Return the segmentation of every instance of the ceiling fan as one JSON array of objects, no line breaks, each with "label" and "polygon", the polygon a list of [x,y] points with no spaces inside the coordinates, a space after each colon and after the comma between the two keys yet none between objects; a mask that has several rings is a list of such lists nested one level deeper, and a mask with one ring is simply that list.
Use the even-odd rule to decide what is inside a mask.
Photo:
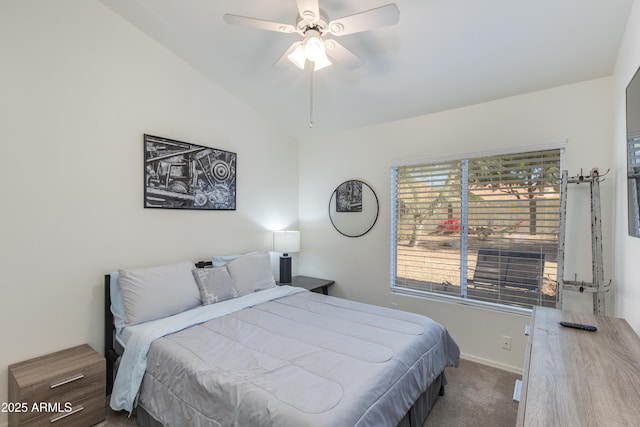
[{"label": "ceiling fan", "polygon": [[295,25],[281,23],[231,14],[225,14],[223,18],[225,23],[284,33],[299,33],[304,40],[294,42],[275,63],[274,66],[286,58],[302,70],[308,62],[312,63],[312,71],[316,71],[332,64],[332,60],[353,70],[363,64],[360,58],[334,39],[326,37],[330,35],[337,37],[370,30],[377,28],[396,24],[399,19],[399,8],[393,3],[330,21],[324,10],[320,9],[318,0],[296,0],[298,11],[298,15]]}]

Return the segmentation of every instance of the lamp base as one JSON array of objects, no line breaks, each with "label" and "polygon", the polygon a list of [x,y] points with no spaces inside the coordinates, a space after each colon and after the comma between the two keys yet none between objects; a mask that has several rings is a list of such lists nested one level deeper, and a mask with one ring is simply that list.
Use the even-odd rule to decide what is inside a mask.
[{"label": "lamp base", "polygon": [[287,284],[292,282],[291,270],[292,260],[291,256],[287,254],[283,254],[280,258],[279,270],[280,278],[279,282],[282,284]]}]

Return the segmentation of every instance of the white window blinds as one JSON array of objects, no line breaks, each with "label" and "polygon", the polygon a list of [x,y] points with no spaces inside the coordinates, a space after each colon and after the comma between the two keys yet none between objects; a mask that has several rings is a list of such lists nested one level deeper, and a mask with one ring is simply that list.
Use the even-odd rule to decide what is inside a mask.
[{"label": "white window blinds", "polygon": [[458,298],[529,308],[535,305],[555,306],[556,292],[556,266],[560,203],[558,179],[560,175],[561,148],[525,153],[471,158],[435,163],[397,167],[392,170],[393,205],[392,214],[392,286],[423,292],[442,294]]}]

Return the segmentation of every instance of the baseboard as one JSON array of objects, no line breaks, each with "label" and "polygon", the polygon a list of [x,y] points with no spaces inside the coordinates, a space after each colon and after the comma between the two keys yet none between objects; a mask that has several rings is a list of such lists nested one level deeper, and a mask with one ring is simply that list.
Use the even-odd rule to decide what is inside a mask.
[{"label": "baseboard", "polygon": [[491,360],[464,353],[461,353],[461,358],[466,360],[484,365],[502,370],[520,375],[524,374],[522,368],[509,365],[501,363]]}]

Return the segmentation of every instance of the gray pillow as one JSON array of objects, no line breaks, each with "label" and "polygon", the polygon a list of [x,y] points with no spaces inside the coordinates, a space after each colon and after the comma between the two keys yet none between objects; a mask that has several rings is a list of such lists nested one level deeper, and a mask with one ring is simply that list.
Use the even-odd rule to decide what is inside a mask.
[{"label": "gray pillow", "polygon": [[191,261],[178,263],[149,268],[126,270],[119,270],[119,279],[125,312],[125,327],[173,315],[202,304],[195,280],[191,271],[196,267]]},{"label": "gray pillow", "polygon": [[226,266],[233,281],[233,283],[239,296],[266,289],[277,286],[272,272],[269,254],[265,252],[263,253],[252,253],[230,261]]},{"label": "gray pillow", "polygon": [[237,293],[226,267],[219,267],[217,268],[199,268],[193,270],[193,275],[196,281],[200,294],[203,306],[231,299],[237,297]]}]

